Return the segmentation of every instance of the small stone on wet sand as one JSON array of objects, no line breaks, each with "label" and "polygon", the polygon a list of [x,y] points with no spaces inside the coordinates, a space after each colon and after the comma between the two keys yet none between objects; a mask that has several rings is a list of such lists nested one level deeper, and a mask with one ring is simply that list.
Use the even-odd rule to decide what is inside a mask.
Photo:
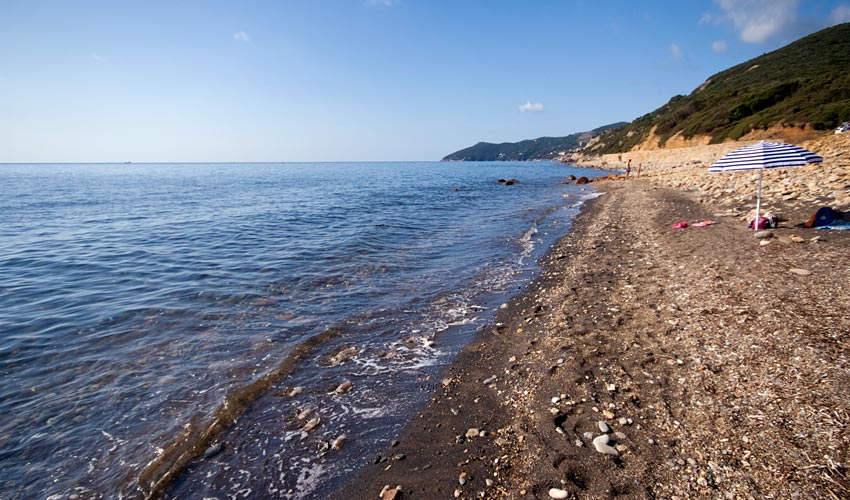
[{"label": "small stone on wet sand", "polygon": [[607,434],[603,434],[593,439],[593,443],[596,450],[601,453],[610,455],[615,456],[619,456],[619,452],[613,447],[609,445],[610,439]]}]

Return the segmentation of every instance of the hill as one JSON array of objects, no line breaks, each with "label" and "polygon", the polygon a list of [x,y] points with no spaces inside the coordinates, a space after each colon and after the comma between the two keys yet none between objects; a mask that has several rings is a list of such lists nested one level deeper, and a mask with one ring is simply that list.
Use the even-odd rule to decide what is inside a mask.
[{"label": "hill", "polygon": [[663,147],[671,139],[698,139],[702,143],[720,143],[727,139],[737,140],[749,133],[779,125],[827,130],[850,118],[850,22],[817,32],[770,53],[765,54],[712,76],[688,96],[676,95],[662,107],[635,120],[626,126],[603,134],[585,149],[586,153],[615,153],[628,151],[637,146],[645,148]]},{"label": "hill", "polygon": [[442,161],[507,161],[553,159],[558,157],[561,152],[573,151],[587,144],[590,140],[606,130],[626,125],[625,121],[597,128],[591,131],[572,134],[564,137],[542,137],[514,143],[503,143],[497,144],[484,142],[480,142],[470,147],[455,152],[444,157]]}]

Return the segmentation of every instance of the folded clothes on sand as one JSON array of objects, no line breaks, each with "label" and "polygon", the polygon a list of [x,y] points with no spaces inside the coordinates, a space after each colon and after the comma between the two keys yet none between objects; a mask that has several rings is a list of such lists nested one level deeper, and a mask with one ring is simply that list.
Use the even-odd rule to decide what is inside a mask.
[{"label": "folded clothes on sand", "polygon": [[684,221],[679,222],[673,225],[673,228],[676,229],[686,228],[690,226],[699,227],[705,227],[711,225],[716,224],[716,222],[711,220],[705,220],[689,224],[688,222]]}]

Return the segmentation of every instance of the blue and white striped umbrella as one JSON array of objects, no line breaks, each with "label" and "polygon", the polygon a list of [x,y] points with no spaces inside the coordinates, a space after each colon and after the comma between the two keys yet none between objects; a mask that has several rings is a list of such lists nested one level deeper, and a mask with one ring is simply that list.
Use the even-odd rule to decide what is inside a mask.
[{"label": "blue and white striped umbrella", "polygon": [[[802,166],[813,163],[823,163],[822,157],[803,148],[791,144],[762,141],[761,142],[737,149],[727,154],[712,165],[708,170],[711,173],[727,172],[747,170],[759,170],[758,190],[755,221],[759,221],[763,169],[796,166]],[[758,223],[753,223],[754,230],[758,230]]]},{"label": "blue and white striped umbrella", "polygon": [[749,170],[795,166],[802,166],[812,163],[821,163],[823,158],[803,148],[793,145],[781,143],[761,141],[761,142],[737,149],[727,154],[712,165],[708,171],[714,173],[732,171]]}]

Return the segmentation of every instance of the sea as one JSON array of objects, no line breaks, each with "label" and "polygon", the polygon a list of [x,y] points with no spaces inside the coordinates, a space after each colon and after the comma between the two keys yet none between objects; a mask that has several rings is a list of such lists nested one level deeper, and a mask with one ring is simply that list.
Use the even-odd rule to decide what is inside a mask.
[{"label": "sea", "polygon": [[[381,453],[429,399],[445,366],[490,322],[498,306],[523,290],[539,271],[536,263],[550,244],[566,233],[584,201],[599,194],[590,186],[564,182],[569,175],[593,177],[608,173],[551,162],[380,163],[0,164],[0,497],[6,499],[264,498],[321,499]],[[496,182],[499,178],[519,180],[512,185]]]}]

